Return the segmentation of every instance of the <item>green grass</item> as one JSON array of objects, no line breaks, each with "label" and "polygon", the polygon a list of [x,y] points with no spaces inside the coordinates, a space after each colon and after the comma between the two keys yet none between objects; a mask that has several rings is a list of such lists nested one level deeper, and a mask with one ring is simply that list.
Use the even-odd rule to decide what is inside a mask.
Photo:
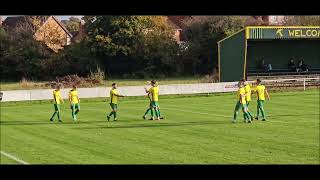
[{"label": "green grass", "polygon": [[[175,97],[168,96],[160,99],[161,112],[167,119],[160,121],[153,121],[143,120],[141,117],[147,107],[148,101],[143,98],[121,98],[119,105],[119,121],[106,123],[106,113],[110,111],[108,104],[99,100],[90,101],[86,100],[81,103],[81,111],[78,116],[79,123],[72,123],[71,114],[67,104],[61,106],[62,111],[63,123],[48,122],[54,107],[49,102],[19,103],[1,103],[1,150],[29,163],[34,164],[319,164],[319,90],[314,90],[302,92],[279,92],[271,94],[271,100],[264,103],[268,121],[255,121],[251,124],[242,123],[242,113],[240,113],[236,124],[230,123],[235,103],[235,94],[222,94],[205,96]],[[17,163],[7,158],[1,156],[1,164]],[[255,100],[250,105],[251,112],[255,113]]]},{"label": "green grass", "polygon": [[[0,86],[2,91],[8,90],[12,90],[33,89],[49,89],[52,87],[46,87],[45,84],[50,81],[30,81],[29,85],[25,87],[22,86],[20,82],[10,82],[2,81]],[[157,79],[161,85],[168,84],[187,84],[198,83],[202,82],[202,78],[200,77],[178,77],[174,78],[167,78]],[[112,82],[117,82],[119,86],[132,86],[145,85],[147,80],[148,81],[151,79],[108,79],[100,86],[111,86]]]}]

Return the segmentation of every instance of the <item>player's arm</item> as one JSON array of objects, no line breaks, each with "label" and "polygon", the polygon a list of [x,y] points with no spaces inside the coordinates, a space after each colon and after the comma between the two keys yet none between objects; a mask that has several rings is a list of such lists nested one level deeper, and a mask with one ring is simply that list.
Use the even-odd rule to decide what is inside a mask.
[{"label": "player's arm", "polygon": [[77,99],[79,104],[80,102],[80,100],[77,94]]},{"label": "player's arm", "polygon": [[52,99],[53,103],[57,102],[56,99],[56,97],[54,93],[53,94],[53,101]]},{"label": "player's arm", "polygon": [[71,94],[69,92],[69,98],[68,98],[70,103],[72,103],[71,98]]},{"label": "player's arm", "polygon": [[240,103],[242,103],[242,99],[245,98],[245,94],[240,94]]},{"label": "player's arm", "polygon": [[61,95],[60,97],[59,97],[61,102],[64,103],[64,101]]},{"label": "player's arm", "polygon": [[146,93],[148,93],[148,96],[150,92],[148,91],[146,87],[144,87]]},{"label": "player's arm", "polygon": [[112,94],[118,97],[124,97],[126,96],[116,93],[114,93]]},{"label": "player's arm", "polygon": [[147,95],[149,100],[151,101],[151,96],[149,95],[151,95],[150,91]]},{"label": "player's arm", "polygon": [[265,93],[268,99],[269,101],[270,99],[270,97],[268,92],[266,88],[265,90]]},{"label": "player's arm", "polygon": [[113,95],[120,97],[126,97],[124,95],[116,94]]}]

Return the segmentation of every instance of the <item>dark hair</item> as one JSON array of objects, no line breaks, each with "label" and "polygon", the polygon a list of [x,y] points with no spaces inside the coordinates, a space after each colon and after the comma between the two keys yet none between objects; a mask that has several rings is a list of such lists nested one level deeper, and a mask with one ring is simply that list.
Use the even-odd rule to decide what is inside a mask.
[{"label": "dark hair", "polygon": [[75,84],[71,87],[76,88],[76,85]]},{"label": "dark hair", "polygon": [[156,81],[155,80],[151,80],[151,82],[152,84],[156,84]]},{"label": "dark hair", "polygon": [[117,83],[112,83],[112,86],[115,86],[116,84]]},{"label": "dark hair", "polygon": [[261,80],[259,79],[256,80],[258,81],[256,82],[261,83]]},{"label": "dark hair", "polygon": [[245,79],[243,78],[239,80],[242,82],[245,82]]}]

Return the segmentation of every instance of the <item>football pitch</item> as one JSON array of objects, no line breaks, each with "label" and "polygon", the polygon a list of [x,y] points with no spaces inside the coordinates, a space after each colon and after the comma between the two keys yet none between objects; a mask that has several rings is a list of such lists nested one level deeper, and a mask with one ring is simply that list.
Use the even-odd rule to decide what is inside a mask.
[{"label": "football pitch", "polygon": [[[1,103],[1,164],[19,164],[23,163],[36,164],[319,164],[319,89],[314,90],[270,93],[271,101],[266,101],[264,106],[266,113],[267,121],[255,121],[250,124],[243,122],[242,111],[238,116],[237,123],[231,124],[236,98],[232,93],[222,94],[183,96],[160,96],[159,104],[164,120],[158,121],[143,120],[142,117],[148,105],[147,97],[129,98],[123,98],[119,99],[118,121],[106,121],[106,116],[110,111],[109,104],[98,99],[90,100],[82,100],[77,123],[72,122],[68,103],[61,105],[63,123],[48,121],[53,111],[53,105],[48,102],[31,102]],[[254,96],[249,108],[252,114],[256,116],[256,107],[255,96]]]}]

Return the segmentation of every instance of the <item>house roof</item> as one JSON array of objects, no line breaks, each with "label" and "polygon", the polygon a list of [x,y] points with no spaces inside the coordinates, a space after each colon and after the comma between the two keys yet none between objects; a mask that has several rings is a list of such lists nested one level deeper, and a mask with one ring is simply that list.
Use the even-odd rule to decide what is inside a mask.
[{"label": "house roof", "polygon": [[188,19],[192,18],[192,16],[167,16],[169,21],[169,23],[173,24],[176,29],[182,29],[183,27],[183,21],[184,21]]},{"label": "house roof", "polygon": [[23,23],[27,21],[28,20],[24,17],[26,16],[18,16],[16,17],[8,17],[3,21],[3,25],[5,26],[12,27],[16,27],[19,23]]},{"label": "house roof", "polygon": [[72,39],[73,36],[67,29],[64,25],[64,24],[59,21],[56,17],[52,16],[51,16],[62,28]]},{"label": "house roof", "polygon": [[[3,25],[6,26],[11,27],[15,27],[20,23],[28,22],[29,21],[27,17],[26,19],[26,16],[17,16],[15,17],[8,17],[4,20]],[[51,16],[59,25],[71,38],[72,36],[72,35],[66,28],[56,17],[52,16]],[[50,15],[48,18],[44,17],[40,20],[42,20],[42,25],[43,25],[47,22],[50,17]]]}]

